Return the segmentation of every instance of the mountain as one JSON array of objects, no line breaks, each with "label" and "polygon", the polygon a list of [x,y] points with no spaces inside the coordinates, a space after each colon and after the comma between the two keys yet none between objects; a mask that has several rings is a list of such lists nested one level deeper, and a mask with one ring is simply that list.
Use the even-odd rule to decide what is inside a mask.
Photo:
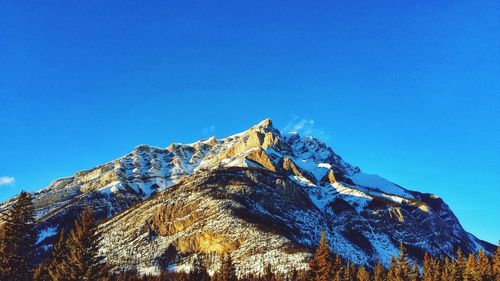
[{"label": "mountain", "polygon": [[[259,272],[269,263],[278,271],[306,268],[310,254],[324,231],[333,251],[352,263],[370,265],[379,260],[387,267],[392,256],[397,255],[400,241],[407,247],[411,258],[421,262],[425,251],[434,256],[452,256],[459,246],[464,252],[476,252],[482,248],[490,255],[495,246],[485,242],[466,232],[446,203],[436,195],[409,190],[376,175],[367,174],[346,162],[321,140],[307,136],[303,137],[296,133],[282,134],[274,126],[269,118],[245,131],[222,139],[210,138],[190,144],[172,144],[165,148],[140,145],[127,155],[89,170],[77,172],[73,176],[56,180],[46,187],[33,193],[37,216],[38,246],[37,260],[45,257],[60,230],[68,227],[84,208],[92,208],[100,221],[99,229],[102,234],[101,251],[111,268],[118,270],[134,268],[142,272],[158,273],[160,262],[168,259],[170,270],[186,270],[197,253],[206,254],[212,268],[216,267],[218,254],[231,252],[239,273]],[[7,208],[12,204],[12,200],[0,204],[0,210]]]}]

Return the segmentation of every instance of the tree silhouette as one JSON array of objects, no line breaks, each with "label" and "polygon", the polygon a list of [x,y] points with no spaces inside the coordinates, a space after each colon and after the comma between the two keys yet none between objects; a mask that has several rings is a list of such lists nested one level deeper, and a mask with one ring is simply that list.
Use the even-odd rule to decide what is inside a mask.
[{"label": "tree silhouette", "polygon": [[31,194],[22,191],[12,206],[2,217],[4,223],[0,231],[0,280],[6,281],[31,280],[33,272],[33,265],[31,261],[34,251],[34,247],[36,240],[36,234],[34,230],[35,216],[34,208]]}]

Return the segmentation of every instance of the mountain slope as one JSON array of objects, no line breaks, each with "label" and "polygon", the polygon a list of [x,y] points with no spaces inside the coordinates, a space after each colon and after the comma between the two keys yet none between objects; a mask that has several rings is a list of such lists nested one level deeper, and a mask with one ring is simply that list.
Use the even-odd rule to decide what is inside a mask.
[{"label": "mountain slope", "polygon": [[[398,244],[401,240],[410,251],[412,258],[422,260],[424,250],[435,256],[451,256],[459,246],[466,252],[474,252],[483,247],[489,253],[494,246],[476,238],[464,230],[448,206],[437,196],[408,190],[380,177],[363,173],[360,169],[349,164],[321,141],[311,137],[302,137],[295,133],[283,135],[267,119],[245,131],[222,139],[211,138],[190,144],[173,144],[164,149],[142,145],[123,157],[67,178],[56,180],[47,187],[34,193],[38,221],[40,258],[45,255],[58,231],[68,226],[84,207],[91,207],[103,221],[100,227],[103,235],[102,252],[114,268],[137,268],[143,271],[154,272],[158,270],[158,261],[165,252],[175,247],[177,255],[171,269],[181,270],[189,264],[190,257],[196,252],[213,253],[232,251],[240,273],[260,271],[266,263],[273,263],[278,270],[285,271],[290,268],[303,268],[307,266],[308,253],[319,240],[320,232],[324,231],[334,250],[347,259],[358,264],[369,264],[379,259],[387,266],[392,255],[398,254]],[[7,208],[12,201],[3,204],[0,208]]]}]

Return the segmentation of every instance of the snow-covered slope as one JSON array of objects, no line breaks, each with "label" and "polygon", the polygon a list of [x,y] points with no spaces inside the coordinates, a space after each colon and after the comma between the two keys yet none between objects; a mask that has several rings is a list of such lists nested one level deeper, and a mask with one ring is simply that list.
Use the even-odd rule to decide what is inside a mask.
[{"label": "snow-covered slope", "polygon": [[[352,262],[369,265],[377,259],[388,265],[391,256],[397,254],[398,243],[403,241],[414,259],[421,260],[425,251],[437,256],[451,256],[459,246],[465,251],[476,251],[482,247],[489,253],[493,246],[476,238],[464,230],[448,206],[437,196],[408,190],[376,175],[365,174],[358,168],[347,163],[329,147],[318,139],[293,133],[284,136],[267,119],[245,131],[222,139],[210,138],[190,144],[173,144],[164,149],[142,144],[123,157],[89,170],[79,172],[70,177],[59,179],[34,194],[38,222],[40,258],[45,255],[59,230],[69,226],[83,208],[92,208],[104,222],[101,226],[103,236],[102,251],[108,262],[116,268],[137,268],[143,271],[157,272],[161,255],[173,247],[177,249],[177,256],[170,268],[180,270],[188,266],[191,255],[197,252],[208,254],[232,251],[241,273],[261,270],[263,265],[270,262],[283,271],[296,267],[306,267],[308,253],[319,240],[320,232],[324,230],[334,250]],[[0,209],[8,207],[13,201],[6,201]]]}]

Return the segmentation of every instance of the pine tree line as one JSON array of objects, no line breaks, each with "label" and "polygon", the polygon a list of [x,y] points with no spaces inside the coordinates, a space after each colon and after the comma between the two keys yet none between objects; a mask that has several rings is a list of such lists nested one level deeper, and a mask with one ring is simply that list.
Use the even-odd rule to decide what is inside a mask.
[{"label": "pine tree line", "polygon": [[373,270],[369,270],[363,266],[355,266],[340,259],[338,255],[332,255],[327,241],[323,233],[315,254],[310,263],[310,270],[307,274],[307,279],[282,279],[285,280],[305,280],[322,281],[326,280],[339,281],[381,281],[385,280],[390,281],[500,281],[500,243],[491,259],[482,249],[478,251],[477,255],[470,253],[466,260],[460,248],[457,252],[456,258],[433,258],[426,252],[422,266],[420,269],[417,264],[411,262],[407,255],[406,250],[402,244],[400,244],[400,253],[397,257],[393,257],[387,271],[379,262],[374,266]]},{"label": "pine tree line", "polygon": [[75,221],[74,226],[68,233],[61,231],[57,242],[53,245],[50,257],[36,267],[32,262],[35,251],[35,244],[37,236],[34,229],[35,225],[35,214],[32,197],[29,193],[22,192],[8,211],[2,215],[2,224],[0,230],[0,280],[5,281],[91,281],[98,280],[107,275],[102,259],[98,254],[99,235],[93,212],[88,210],[83,211],[80,217]]},{"label": "pine tree line", "polygon": [[466,258],[459,248],[455,258],[434,258],[426,253],[421,268],[409,260],[404,245],[400,243],[400,254],[392,259],[388,270],[378,262],[372,269],[352,264],[341,259],[338,254],[333,254],[324,233],[309,264],[309,271],[293,271],[286,275],[275,273],[271,265],[267,265],[262,274],[237,277],[234,263],[230,254],[222,255],[219,269],[210,276],[202,256],[198,254],[193,261],[190,272],[184,273],[168,272],[166,266],[162,267],[161,274],[157,276],[146,276],[132,270],[127,272],[113,273],[108,270],[98,252],[100,236],[92,211],[85,210],[75,222],[73,228],[67,231],[62,230],[47,259],[36,267],[32,262],[37,234],[34,230],[35,222],[35,214],[31,194],[22,191],[9,210],[3,214],[1,219],[4,223],[0,226],[0,280],[7,281],[153,281],[278,281],[429,281],[500,281],[500,244],[491,259],[482,249],[475,255],[470,253]]},{"label": "pine tree line", "polygon": [[497,249],[493,257],[489,258],[484,251],[479,251],[477,255],[470,254],[466,260],[460,249],[457,253],[457,257],[453,259],[447,257],[435,259],[426,253],[423,264],[420,269],[416,263],[412,263],[408,257],[405,247],[400,243],[400,254],[392,259],[388,270],[380,263],[376,264],[373,269],[369,269],[364,266],[357,266],[351,263],[343,261],[338,254],[332,254],[324,233],[310,263],[310,271],[293,271],[286,275],[275,273],[270,265],[266,266],[263,274],[257,275],[250,275],[238,278],[235,273],[235,268],[230,255],[226,255],[221,258],[221,265],[218,271],[213,274],[210,279],[202,260],[199,256],[195,259],[191,273],[163,273],[159,276],[146,276],[134,275],[130,280],[131,276],[117,275],[108,280],[117,280],[170,281],[177,280],[186,281],[207,280],[216,281],[500,281],[500,245]]}]

